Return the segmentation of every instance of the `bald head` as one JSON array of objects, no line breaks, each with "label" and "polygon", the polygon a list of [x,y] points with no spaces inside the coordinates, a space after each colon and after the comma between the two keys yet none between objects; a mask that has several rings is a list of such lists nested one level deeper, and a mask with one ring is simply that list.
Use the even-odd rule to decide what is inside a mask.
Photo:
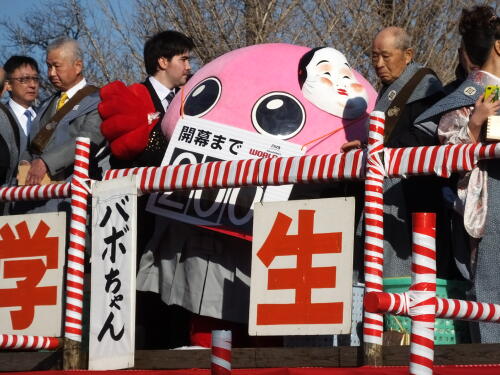
[{"label": "bald head", "polygon": [[405,50],[411,47],[411,38],[406,31],[402,28],[393,26],[382,29],[374,38],[374,43],[383,39],[391,42],[393,47],[401,50]]},{"label": "bald head", "polygon": [[401,75],[413,58],[413,50],[411,47],[411,39],[405,30],[399,27],[392,26],[384,29],[375,36],[372,46],[372,64],[378,76],[384,84],[389,84],[396,80]]}]

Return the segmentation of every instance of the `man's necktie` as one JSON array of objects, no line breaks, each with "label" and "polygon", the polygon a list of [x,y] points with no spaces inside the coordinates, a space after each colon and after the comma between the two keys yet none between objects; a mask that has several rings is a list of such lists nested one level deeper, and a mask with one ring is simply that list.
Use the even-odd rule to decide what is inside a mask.
[{"label": "man's necktie", "polygon": [[27,118],[26,129],[26,134],[29,135],[30,133],[32,122],[32,114],[30,110],[26,110],[24,113],[24,114]]},{"label": "man's necktie", "polygon": [[57,111],[61,109],[64,104],[68,101],[68,96],[66,92],[62,92],[60,96],[59,100],[57,104]]},{"label": "man's necktie", "polygon": [[168,95],[167,95],[165,99],[167,100],[168,104],[170,104],[173,99],[175,95],[174,90],[171,90]]}]

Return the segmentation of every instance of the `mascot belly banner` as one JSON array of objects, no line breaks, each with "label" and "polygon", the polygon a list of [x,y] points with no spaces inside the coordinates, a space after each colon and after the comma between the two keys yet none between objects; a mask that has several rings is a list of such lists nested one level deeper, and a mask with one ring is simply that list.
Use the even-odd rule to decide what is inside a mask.
[{"label": "mascot belly banner", "polygon": [[[333,48],[309,48],[285,44],[263,44],[243,48],[227,53],[201,68],[175,97],[168,109],[162,123],[162,130],[170,142],[162,164],[200,163],[206,161],[315,154],[339,154],[341,145],[350,140],[367,138],[367,118],[375,103],[376,93],[369,83],[350,67],[344,55]],[[148,211],[178,220],[233,234],[251,233],[253,203],[260,201],[283,201],[289,198],[292,186],[269,186],[231,189],[206,189],[194,191],[168,193],[150,197]]]}]

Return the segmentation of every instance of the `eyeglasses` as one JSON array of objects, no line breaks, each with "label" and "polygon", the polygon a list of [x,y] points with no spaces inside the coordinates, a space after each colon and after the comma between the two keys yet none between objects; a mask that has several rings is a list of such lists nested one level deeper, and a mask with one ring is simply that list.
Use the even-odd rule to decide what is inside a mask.
[{"label": "eyeglasses", "polygon": [[32,81],[37,84],[39,83],[40,79],[38,76],[27,76],[23,77],[10,77],[9,80],[14,80],[20,83],[21,84],[26,84]]}]

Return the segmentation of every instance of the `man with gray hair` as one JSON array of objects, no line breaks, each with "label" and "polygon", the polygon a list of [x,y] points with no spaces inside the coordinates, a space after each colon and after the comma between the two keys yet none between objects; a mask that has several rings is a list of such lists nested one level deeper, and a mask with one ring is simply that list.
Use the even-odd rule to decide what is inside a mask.
[{"label": "man with gray hair", "polygon": [[58,91],[41,106],[30,133],[29,157],[30,165],[26,178],[26,184],[31,185],[40,183],[46,174],[53,180],[65,180],[72,174],[75,150],[75,142],[77,137],[89,137],[93,148],[100,145],[105,141],[100,131],[101,119],[96,108],[100,100],[98,88],[87,84],[83,74],[84,65],[82,52],[77,41],[69,38],[64,37],[56,40],[47,47],[47,55],[46,59],[49,80]]},{"label": "man with gray hair", "polygon": [[[442,84],[433,71],[413,61],[414,51],[411,45],[411,38],[404,29],[392,26],[382,30],[375,36],[372,46],[372,64],[382,84],[374,110],[385,112],[384,146],[393,148],[438,145],[438,141],[435,127],[431,128],[414,124],[416,117],[443,97]],[[445,256],[444,238],[447,232],[440,226],[444,222],[441,192],[441,182],[434,176],[419,176],[406,179],[385,179],[384,184],[384,277],[411,276],[411,245],[412,241],[411,212],[437,212],[438,246],[443,259],[450,259]],[[444,264],[439,271],[446,272]]]},{"label": "man with gray hair", "polygon": [[[444,96],[441,82],[434,72],[413,61],[414,51],[411,45],[411,38],[405,30],[399,27],[391,26],[380,31],[375,37],[372,44],[372,65],[381,82],[381,86],[374,109],[385,113],[384,146],[393,148],[438,145],[436,126],[430,127],[414,123],[417,117]],[[442,253],[448,251],[444,245],[447,231],[443,228],[444,212],[441,195],[441,182],[435,176],[419,176],[406,179],[385,179],[384,184],[384,277],[411,276],[411,257],[412,239],[411,212],[438,212],[438,232],[437,241]],[[344,151],[361,145],[359,141],[352,141],[342,146]],[[450,257],[440,256],[437,261],[447,261]],[[447,267],[438,265],[440,271]]]}]

